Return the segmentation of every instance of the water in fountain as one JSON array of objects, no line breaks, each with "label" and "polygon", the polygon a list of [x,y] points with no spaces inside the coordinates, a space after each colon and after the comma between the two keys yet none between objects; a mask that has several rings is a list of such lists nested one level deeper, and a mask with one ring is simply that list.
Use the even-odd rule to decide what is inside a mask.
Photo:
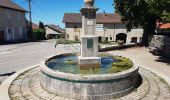
[{"label": "water in fountain", "polygon": [[[103,74],[114,73],[125,70],[128,68],[133,66],[133,65],[129,59],[121,57],[107,56],[101,57],[101,64],[100,68],[96,68],[95,66],[93,67],[88,67],[88,65],[86,69],[84,69],[79,67],[78,62],[78,58],[75,54],[71,54],[69,55],[63,56],[54,58],[54,59],[49,60],[46,64],[50,69],[63,72],[67,73],[78,74]],[[124,63],[122,59],[126,59],[124,61]]]}]

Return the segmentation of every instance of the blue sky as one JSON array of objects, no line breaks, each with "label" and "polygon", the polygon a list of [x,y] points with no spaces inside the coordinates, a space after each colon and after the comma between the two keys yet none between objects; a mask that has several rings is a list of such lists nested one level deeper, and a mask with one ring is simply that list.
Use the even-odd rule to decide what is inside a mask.
[{"label": "blue sky", "polygon": [[[64,13],[70,13],[68,12],[74,13],[78,13],[83,6],[84,4],[84,0],[32,0],[32,14],[33,22],[38,24],[40,20],[41,21],[45,23],[43,24],[50,24],[61,25],[59,26],[64,27],[64,23],[63,25],[62,20],[63,19]],[[105,11],[107,13],[113,13],[114,11],[114,9],[112,5],[113,4],[113,0],[96,0],[95,5],[96,6],[99,8],[100,8],[98,12],[102,12]],[[28,8],[27,0],[12,0],[27,10]]]}]

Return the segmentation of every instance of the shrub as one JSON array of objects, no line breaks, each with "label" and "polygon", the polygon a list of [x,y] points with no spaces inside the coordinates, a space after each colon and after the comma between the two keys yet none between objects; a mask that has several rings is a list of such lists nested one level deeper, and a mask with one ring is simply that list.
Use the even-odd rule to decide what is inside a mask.
[{"label": "shrub", "polygon": [[125,44],[124,41],[120,40],[117,41],[118,45],[122,45]]},{"label": "shrub", "polygon": [[33,31],[34,39],[37,40],[42,40],[46,39],[45,35],[46,35],[44,30],[42,29],[34,29]]},{"label": "shrub", "polygon": [[80,41],[75,41],[62,39],[58,39],[57,42],[57,44],[69,44],[80,43]]},{"label": "shrub", "polygon": [[64,38],[62,39],[66,38],[66,34],[65,33],[61,33],[59,36],[59,38]]}]

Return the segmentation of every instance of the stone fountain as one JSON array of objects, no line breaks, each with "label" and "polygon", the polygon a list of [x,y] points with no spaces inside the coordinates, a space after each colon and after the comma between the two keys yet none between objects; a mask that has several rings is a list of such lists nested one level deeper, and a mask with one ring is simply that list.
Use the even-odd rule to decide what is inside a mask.
[{"label": "stone fountain", "polygon": [[[81,37],[81,49],[80,56],[76,56],[75,54],[65,54],[57,55],[50,57],[41,63],[41,69],[40,82],[42,87],[49,92],[69,99],[84,100],[105,100],[114,99],[112,98],[123,96],[133,91],[138,81],[138,67],[134,66],[134,65],[130,68],[126,70],[120,72],[114,73],[110,73],[109,71],[112,65],[116,60],[112,59],[102,61],[101,57],[98,57],[98,38],[96,32],[95,34],[96,18],[96,11],[99,9],[93,6],[94,2],[94,0],[85,0],[85,6],[81,9],[82,17],[82,25],[83,33]],[[106,66],[102,63],[109,63],[110,67]],[[91,73],[89,75],[89,72],[93,72]],[[86,74],[83,73],[86,72]]]},{"label": "stone fountain", "polygon": [[81,37],[81,56],[79,56],[78,60],[80,68],[90,67],[94,66],[99,67],[101,63],[101,59],[102,58],[98,57],[98,37],[95,31],[96,23],[96,12],[98,9],[93,6],[94,2],[94,0],[85,0],[85,8],[84,6],[81,10],[82,16],[82,25],[83,33]]}]

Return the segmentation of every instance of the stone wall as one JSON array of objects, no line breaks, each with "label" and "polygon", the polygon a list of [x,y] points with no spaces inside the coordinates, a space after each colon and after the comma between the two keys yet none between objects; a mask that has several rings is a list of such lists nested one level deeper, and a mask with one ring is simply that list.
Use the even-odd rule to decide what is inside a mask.
[{"label": "stone wall", "polygon": [[[4,35],[4,40],[7,41],[25,40],[26,40],[27,36],[27,32],[26,21],[25,12],[23,12],[15,10],[4,8],[0,7],[0,31],[3,31]],[[10,34],[9,32],[10,29]]]},{"label": "stone wall", "polygon": [[[62,97],[65,97],[69,99],[84,100],[107,100],[115,98],[113,97],[118,97],[123,96],[131,92],[132,92],[135,87],[137,82],[138,82],[138,67],[135,66],[128,70],[117,73],[111,74],[85,75],[77,74],[65,73],[57,71],[52,70],[50,69],[46,66],[44,61],[43,61],[40,66],[41,66],[41,71],[40,80],[41,86],[45,89],[50,92],[58,95]],[[54,57],[50,57],[50,59],[52,58]],[[48,58],[47,62],[49,60]]]},{"label": "stone wall", "polygon": [[165,36],[161,35],[154,35],[152,39],[149,47],[151,52],[154,54],[164,56],[168,58],[170,58],[170,37]]}]

